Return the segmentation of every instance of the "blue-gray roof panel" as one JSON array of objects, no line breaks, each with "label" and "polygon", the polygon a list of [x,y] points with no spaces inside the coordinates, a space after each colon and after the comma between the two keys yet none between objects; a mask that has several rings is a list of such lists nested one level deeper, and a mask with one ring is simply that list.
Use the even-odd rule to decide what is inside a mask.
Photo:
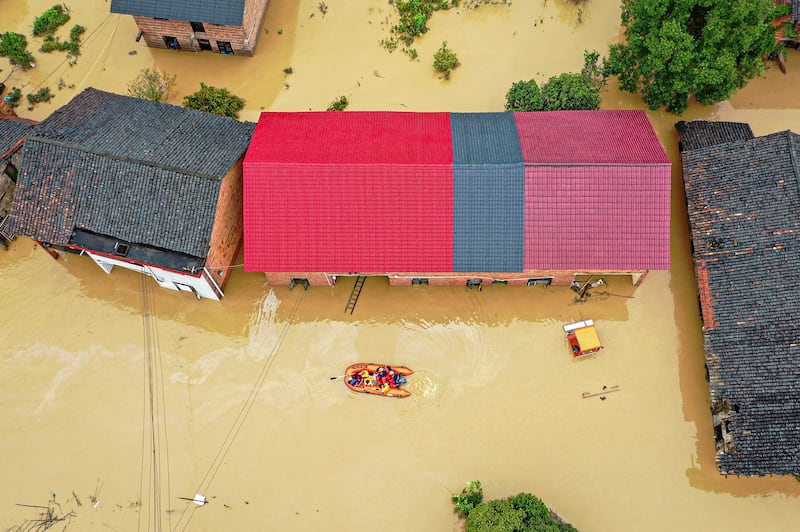
[{"label": "blue-gray roof panel", "polygon": [[512,113],[499,112],[497,113],[450,113],[451,122],[454,164],[498,164],[519,163],[523,161],[515,119]]},{"label": "blue-gray roof panel", "polygon": [[112,0],[110,9],[112,13],[187,21],[208,23],[235,26],[242,26],[245,0],[196,0],[192,1],[180,0]]}]

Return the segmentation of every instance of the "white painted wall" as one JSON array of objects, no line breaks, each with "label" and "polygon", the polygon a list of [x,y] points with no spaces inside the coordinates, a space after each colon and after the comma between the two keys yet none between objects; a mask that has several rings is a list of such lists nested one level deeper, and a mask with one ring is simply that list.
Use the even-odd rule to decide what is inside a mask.
[{"label": "white painted wall", "polygon": [[85,250],[81,254],[86,254],[106,273],[110,274],[113,268],[117,266],[138,272],[153,278],[161,287],[179,291],[184,291],[192,293],[198,298],[207,298],[219,301],[220,297],[205,276],[196,277],[188,274],[184,274],[147,265],[139,265],[101,255],[97,255]]}]

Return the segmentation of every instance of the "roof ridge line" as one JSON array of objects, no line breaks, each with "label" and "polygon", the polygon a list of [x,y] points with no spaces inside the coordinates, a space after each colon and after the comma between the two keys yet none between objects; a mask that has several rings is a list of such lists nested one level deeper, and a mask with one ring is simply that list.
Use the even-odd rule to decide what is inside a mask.
[{"label": "roof ridge line", "polygon": [[195,172],[164,164],[148,161],[133,158],[98,150],[92,150],[78,144],[39,136],[27,137],[26,141],[36,141],[70,149],[75,149],[84,152],[116,160],[150,167],[191,176],[204,178],[215,181],[221,181],[222,177],[218,177],[206,174]]}]

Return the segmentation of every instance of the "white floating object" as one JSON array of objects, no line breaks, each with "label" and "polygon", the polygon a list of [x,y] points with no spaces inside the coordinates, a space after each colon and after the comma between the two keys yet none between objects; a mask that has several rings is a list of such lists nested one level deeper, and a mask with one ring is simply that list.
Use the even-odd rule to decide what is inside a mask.
[{"label": "white floating object", "polygon": [[199,506],[202,506],[206,504],[207,500],[205,496],[198,493],[197,493],[192,500],[192,502],[193,502]]}]

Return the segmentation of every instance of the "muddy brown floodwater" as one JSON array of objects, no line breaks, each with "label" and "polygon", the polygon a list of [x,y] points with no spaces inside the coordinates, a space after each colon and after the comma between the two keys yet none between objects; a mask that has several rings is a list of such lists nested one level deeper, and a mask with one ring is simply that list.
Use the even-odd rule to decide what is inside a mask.
[{"label": "muddy brown floodwater", "polygon": [[[627,280],[609,278],[609,296],[578,305],[567,288],[489,286],[480,292],[454,288],[388,287],[384,279],[370,278],[352,316],[343,312],[353,281],[305,291],[268,286],[261,275],[235,272],[222,302],[196,301],[174,292],[154,290],[152,319],[143,318],[141,278],[123,270],[106,277],[89,259],[72,256],[55,262],[31,241],[20,237],[0,258],[3,318],[0,322],[0,527],[7,529],[37,518],[41,507],[54,500],[63,515],[72,512],[68,530],[332,530],[365,529],[438,531],[461,530],[449,499],[471,478],[483,481],[486,499],[533,492],[582,531],[796,530],[800,483],[788,477],[724,478],[716,472],[696,297],[673,114],[648,113],[673,162],[672,269],[651,273],[636,291]],[[585,5],[579,24],[576,8],[564,0],[530,1],[433,15],[428,34],[416,44],[420,62],[380,48],[391,12],[387,0],[330,2],[324,17],[316,0],[272,0],[255,58],[149,50],[136,41],[132,18],[108,14],[108,1],[69,1],[74,21],[87,26],[84,53],[73,67],[57,55],[37,54],[37,69],[11,78],[27,92],[48,84],[56,91],[56,100],[20,114],[40,120],[88,85],[120,93],[141,68],[156,66],[179,77],[174,103],[204,82],[227,87],[249,101],[242,118],[256,120],[260,110],[324,109],[339,94],[349,97],[351,110],[498,111],[513,80],[547,77],[581,67],[583,48],[604,50],[619,37],[619,6],[596,0]],[[774,68],[726,102],[712,107],[692,106],[681,119],[747,120],[758,135],[800,126],[796,88],[800,79],[800,54],[790,52],[786,76]],[[410,399],[390,400],[348,393],[338,377],[349,363],[363,360],[404,364],[416,369]],[[595,319],[606,348],[599,356],[578,362],[571,360],[561,324],[587,318]],[[33,17],[51,5],[53,0],[3,0],[1,29],[28,33]],[[448,83],[433,73],[431,57],[444,39],[462,62]],[[618,92],[612,84],[603,92],[603,108],[644,108],[639,98]],[[605,401],[582,396],[617,384]],[[184,501],[199,492],[209,499],[203,507]]]}]

